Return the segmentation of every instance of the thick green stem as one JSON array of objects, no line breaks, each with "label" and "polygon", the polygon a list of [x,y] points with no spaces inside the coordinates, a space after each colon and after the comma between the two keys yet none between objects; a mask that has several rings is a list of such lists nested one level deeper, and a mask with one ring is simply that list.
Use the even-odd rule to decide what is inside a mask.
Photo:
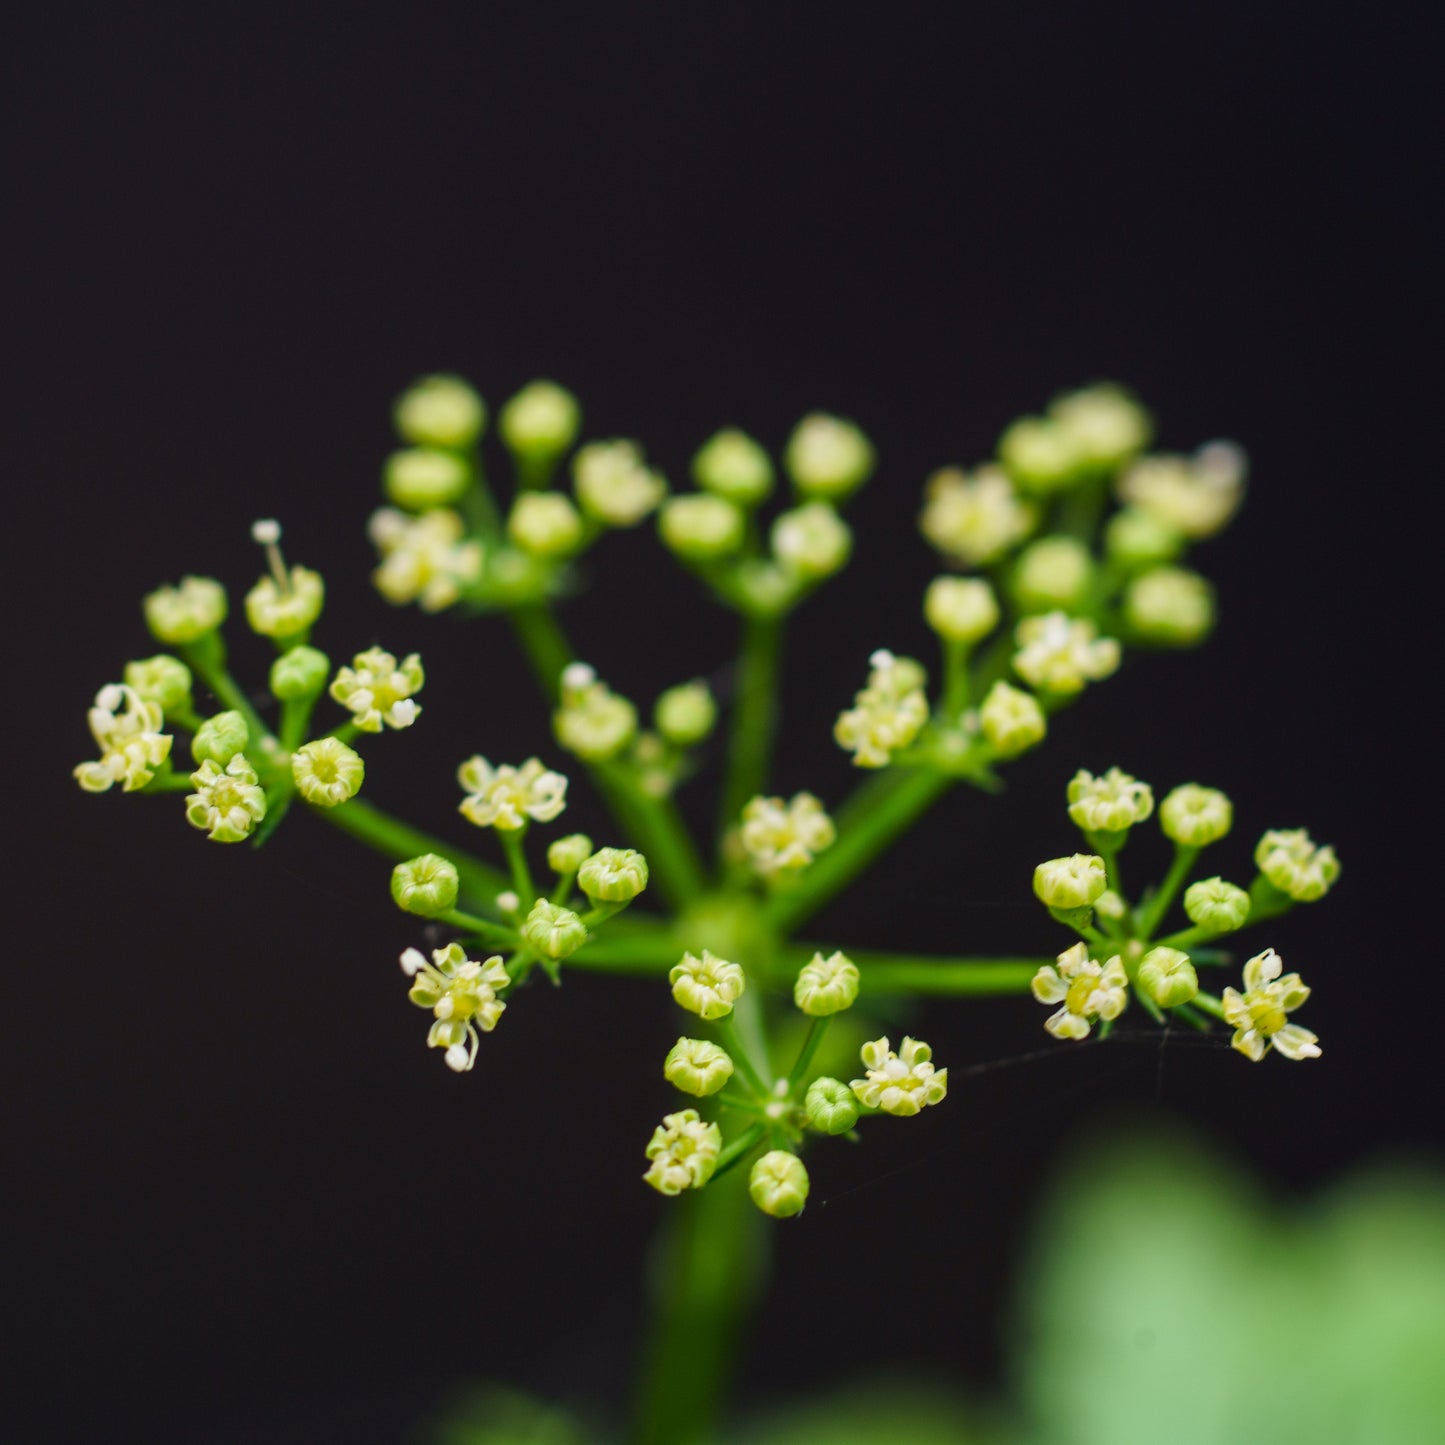
[{"label": "thick green stem", "polygon": [[498,830],[509,863],[513,886],[519,896],[523,910],[529,910],[536,897],[536,892],[527,860],[523,838],[524,830]]},{"label": "thick green stem", "polygon": [[765,911],[770,925],[785,933],[801,924],[844,887],[958,779],[926,768],[886,770],[860,787],[837,813],[838,836],[835,842],[808,867],[797,885],[771,899]]},{"label": "thick green stem", "polygon": [[793,1085],[804,1077],[826,1033],[831,1020],[830,1015],[812,1018],[799,1055],[788,1075],[788,1084]]},{"label": "thick green stem", "polygon": [[1200,848],[1176,843],[1174,859],[1168,872],[1159,889],[1137,913],[1138,935],[1146,940],[1151,937],[1167,913],[1168,909],[1184,880],[1192,868],[1200,852]]},{"label": "thick green stem", "polygon": [[847,953],[860,970],[860,992],[864,998],[886,996],[1003,996],[1027,993],[1033,977],[1040,967],[1055,961],[1051,958],[997,957],[993,958],[939,957],[849,949]]},{"label": "thick green stem", "polygon": [[782,619],[777,616],[748,616],[744,617],[726,774],[720,804],[719,839],[735,826],[745,804],[766,787],[776,714],[776,701],[782,638]]},{"label": "thick green stem", "polygon": [[472,902],[492,905],[498,893],[509,887],[509,882],[502,873],[445,841],[403,823],[363,800],[356,798],[332,808],[310,808],[312,813],[387,857],[401,862],[424,853],[435,853],[447,858],[457,869],[463,894]]},{"label": "thick green stem", "polygon": [[737,1359],[739,1339],[764,1283],[768,1259],[767,1220],[750,1204],[743,1172],[737,1170],[665,1203],[669,1216],[651,1264],[652,1318],[629,1445],[707,1445],[716,1438],[717,1417]]}]

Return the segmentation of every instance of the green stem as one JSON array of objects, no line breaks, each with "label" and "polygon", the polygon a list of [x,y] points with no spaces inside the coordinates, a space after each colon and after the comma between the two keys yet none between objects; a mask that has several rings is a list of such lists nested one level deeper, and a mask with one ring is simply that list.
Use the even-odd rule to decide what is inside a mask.
[{"label": "green stem", "polygon": [[736,824],[745,803],[765,790],[775,721],[778,674],[782,642],[782,618],[750,615],[744,617],[727,765],[719,816],[719,840]]},{"label": "green stem", "polygon": [[1225,1021],[1224,1011],[1222,1001],[1214,995],[1201,991],[1190,1002],[1190,1006],[1221,1021]]},{"label": "green stem", "polygon": [[796,886],[775,896],[765,908],[769,923],[780,932],[787,932],[801,924],[844,887],[957,780],[928,768],[887,770],[860,786],[837,812],[837,840],[807,868]]},{"label": "green stem", "polygon": [[993,957],[936,957],[848,949],[848,955],[860,969],[860,991],[863,996],[1001,996],[1027,993],[1034,974],[1053,958]]},{"label": "green stem", "polygon": [[529,910],[536,898],[536,894],[525,852],[523,837],[524,830],[509,830],[497,829],[508,860],[514,888],[521,900],[523,911]]},{"label": "green stem", "polygon": [[771,1091],[750,1056],[750,1051],[731,1016],[726,1016],[716,1022],[719,1034],[739,1071],[760,1100],[766,1100],[771,1097]]},{"label": "green stem", "polygon": [[961,716],[968,706],[970,697],[969,660],[971,649],[969,644],[950,639],[943,639],[944,680],[942,698],[942,711],[948,726],[957,728]]},{"label": "green stem", "polygon": [[766,1123],[760,1122],[752,1125],[722,1150],[719,1155],[712,1178],[724,1173],[745,1157],[757,1144],[769,1127]]},{"label": "green stem", "polygon": [[225,665],[224,649],[217,634],[213,633],[195,643],[178,648],[187,663],[202,679],[213,694],[226,708],[241,713],[246,722],[253,744],[259,745],[264,738],[272,735],[253,705],[230,675]]},{"label": "green stem", "polygon": [[505,876],[480,860],[442,840],[399,821],[362,799],[355,798],[335,808],[311,808],[312,813],[387,857],[401,862],[424,853],[436,853],[448,859],[457,869],[463,893],[475,902],[492,904],[498,893],[510,887]]},{"label": "green stem", "polygon": [[789,1085],[795,1085],[806,1073],[822,1042],[831,1021],[831,1015],[812,1018],[799,1055],[788,1076]]},{"label": "green stem", "polygon": [[457,909],[453,909],[439,915],[440,920],[466,932],[505,946],[510,949],[516,949],[520,943],[517,930]]},{"label": "green stem", "polygon": [[1183,882],[1193,867],[1199,853],[1200,848],[1176,843],[1174,859],[1164,880],[1155,894],[1138,910],[1137,918],[1139,937],[1148,940],[1159,925]]}]

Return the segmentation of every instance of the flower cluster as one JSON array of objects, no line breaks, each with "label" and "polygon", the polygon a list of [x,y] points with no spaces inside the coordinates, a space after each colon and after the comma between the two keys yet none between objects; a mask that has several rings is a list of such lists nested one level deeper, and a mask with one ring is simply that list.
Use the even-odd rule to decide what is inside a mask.
[{"label": "flower cluster", "polygon": [[755,797],[744,807],[739,835],[741,845],[753,869],[764,879],[775,880],[806,868],[817,855],[832,844],[836,835],[834,824],[818,798],[803,791],[785,802],[781,797]]},{"label": "flower cluster", "polygon": [[853,707],[843,712],[837,720],[833,735],[843,748],[853,753],[855,766],[871,768],[887,767],[896,753],[908,747],[916,739],[929,718],[929,708],[924,689],[926,674],[922,666],[910,658],[898,657],[886,649],[878,649],[870,658],[870,672],[866,686],[856,694]]}]

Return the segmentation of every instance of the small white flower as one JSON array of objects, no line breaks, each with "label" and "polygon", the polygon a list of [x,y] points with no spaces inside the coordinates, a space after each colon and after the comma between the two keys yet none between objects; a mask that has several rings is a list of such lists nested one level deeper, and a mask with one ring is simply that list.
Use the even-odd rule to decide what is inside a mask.
[{"label": "small white flower", "polygon": [[147,624],[154,636],[163,643],[179,645],[194,641],[219,627],[227,615],[227,594],[220,583],[212,579],[186,575],[177,587],[162,587],[144,597],[143,608]]},{"label": "small white flower", "polygon": [[378,646],[355,655],[352,666],[342,666],[329,690],[331,697],[353,713],[356,726],[364,732],[381,733],[384,725],[396,729],[409,727],[422,710],[412,697],[424,684],[424,673],[417,653],[410,654],[399,663],[393,655]]},{"label": "small white flower", "polygon": [[834,824],[818,799],[810,793],[800,792],[786,802],[780,797],[755,797],[743,808],[740,841],[755,871],[764,878],[774,878],[799,871],[812,862],[816,855],[832,844],[836,836]]},{"label": "small white flower", "polygon": [[993,685],[979,710],[978,723],[984,736],[1001,758],[1012,758],[1042,741],[1047,732],[1047,720],[1040,704],[1033,695],[1001,680]]},{"label": "small white flower", "polygon": [[494,766],[477,754],[459,767],[458,779],[466,795],[459,809],[469,821],[480,827],[493,827],[503,831],[514,831],[525,827],[529,819],[547,823],[563,812],[568,781],[563,775],[547,769],[535,756],[518,767],[508,765]]},{"label": "small white flower", "polygon": [[282,574],[286,584],[283,588],[274,576],[261,577],[245,597],[245,610],[249,625],[259,634],[275,638],[287,638],[306,631],[315,622],[321,611],[324,600],[324,583],[319,573],[300,566],[294,566]]},{"label": "small white flower", "polygon": [[1087,945],[1080,942],[1059,955],[1055,965],[1041,966],[1031,982],[1031,990],[1039,1003],[1063,1005],[1045,1022],[1046,1030],[1060,1039],[1082,1039],[1088,1036],[1095,1021],[1117,1019],[1127,1004],[1128,978],[1121,959],[1116,955],[1103,964],[1090,958]]},{"label": "small white flower", "polygon": [[1071,618],[1060,610],[1021,620],[1015,634],[1020,649],[1014,657],[1014,670],[1032,686],[1060,694],[1079,692],[1090,680],[1099,680],[1112,674],[1120,663],[1120,649],[1117,640],[1098,637],[1096,625],[1088,619]]},{"label": "small white flower", "polygon": [[1037,522],[1037,510],[1021,499],[1001,467],[982,466],[970,477],[957,467],[937,471],[928,481],[920,524],[924,537],[946,557],[968,566],[982,566],[997,560],[1031,533]]},{"label": "small white flower", "polygon": [[1236,1028],[1231,1045],[1257,1063],[1271,1047],[1287,1058],[1295,1060],[1321,1057],[1317,1036],[1309,1030],[1287,1021],[1286,1015],[1305,1002],[1310,992],[1296,972],[1281,976],[1282,961],[1274,949],[1268,949],[1248,960],[1243,969],[1244,994],[1232,988],[1224,989],[1222,1001],[1225,1020]]},{"label": "small white flower", "polygon": [[417,949],[409,948],[400,956],[403,973],[415,980],[407,996],[416,1005],[431,1011],[434,1019],[427,1038],[428,1047],[445,1049],[445,1062],[457,1073],[473,1068],[479,1043],[478,1030],[492,1032],[507,1004],[496,995],[512,981],[499,954],[482,961],[470,960],[459,943],[433,951],[431,964]]},{"label": "small white flower", "polygon": [[905,1036],[896,1054],[890,1048],[887,1036],[864,1044],[860,1050],[867,1077],[851,1081],[850,1088],[862,1104],[902,1117],[916,1115],[926,1106],[940,1102],[947,1093],[947,1069],[936,1071],[931,1061],[931,1048],[925,1043]]},{"label": "small white flower", "polygon": [[459,513],[444,509],[432,510],[414,518],[394,508],[383,508],[372,514],[368,532],[382,559],[373,576],[374,584],[385,599],[396,606],[417,600],[424,611],[436,612],[452,605],[481,581],[484,557],[480,543],[465,539],[465,525]]},{"label": "small white flower", "polygon": [[927,721],[929,710],[924,688],[926,674],[922,666],[912,659],[899,657],[881,648],[870,656],[871,671],[866,686],[855,695],[854,706],[839,715],[833,733],[840,745],[853,753],[855,766],[874,768],[886,766],[894,754],[912,744]]},{"label": "small white flower", "polygon": [[646,1156],[652,1163],[642,1178],[663,1195],[674,1196],[686,1189],[703,1187],[711,1176],[716,1166],[722,1143],[721,1132],[717,1124],[704,1122],[696,1110],[689,1108],[666,1116],[656,1129],[646,1149]]},{"label": "small white flower", "polygon": [[553,714],[554,734],[562,748],[587,761],[606,761],[617,756],[636,736],[638,719],[635,705],[600,681],[592,668],[582,663],[572,663],[562,673],[560,706]]},{"label": "small white flower", "polygon": [[291,763],[292,776],[298,790],[306,801],[320,807],[334,807],[346,802],[358,792],[364,779],[364,761],[356,751],[336,738],[320,738],[305,744],[292,754]]},{"label": "small white flower", "polygon": [[146,785],[170,754],[173,738],[160,731],[164,721],[161,704],[143,698],[136,688],[125,684],[109,684],[100,690],[87,714],[88,725],[102,754],[98,760],[77,766],[72,773],[86,792],[103,792],[119,782],[125,791],[133,791]]},{"label": "small white flower", "polygon": [[1200,448],[1192,458],[1173,455],[1146,456],[1135,461],[1121,477],[1117,489],[1122,500],[1154,516],[1158,521],[1190,538],[1199,539],[1214,535],[1230,520],[1242,500],[1247,461],[1241,449],[1229,442],[1214,442]]},{"label": "small white flower", "polygon": [[192,825],[207,832],[212,840],[225,843],[239,842],[248,837],[267,812],[266,794],[258,783],[258,774],[242,753],[236,753],[223,768],[212,760],[206,760],[190,778],[196,792],[186,797],[186,818]]},{"label": "small white flower", "polygon": [[1255,853],[1256,864],[1271,884],[1298,902],[1315,901],[1326,893],[1340,875],[1340,864],[1332,847],[1315,845],[1306,829],[1267,831],[1260,840]]}]

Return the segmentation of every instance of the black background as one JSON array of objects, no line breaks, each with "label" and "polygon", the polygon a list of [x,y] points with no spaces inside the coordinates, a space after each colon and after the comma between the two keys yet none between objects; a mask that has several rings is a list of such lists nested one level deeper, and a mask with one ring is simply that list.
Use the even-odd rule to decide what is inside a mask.
[{"label": "black background", "polygon": [[[665,1204],[637,1184],[643,1141],[668,1100],[657,1065],[676,1028],[664,990],[583,979],[520,999],[465,1079],[440,1066],[393,962],[416,933],[386,900],[386,865],[300,816],[260,854],[202,844],[171,800],[82,797],[67,771],[88,754],[83,707],[147,643],[138,595],[186,570],[222,576],[238,599],[257,571],[250,520],[280,515],[292,557],[324,571],[331,595],[317,640],[338,658],[376,641],[429,662],[421,725],[371,749],[369,796],[455,838],[453,767],[467,753],[560,760],[504,625],[389,611],[369,589],[363,519],[375,500],[392,396],[420,371],[457,369],[493,402],[539,373],[578,391],[592,436],[637,435],[674,479],[713,428],[738,423],[774,446],[814,406],[856,417],[878,442],[881,470],[852,511],[860,545],[851,571],[798,616],[777,787],[839,799],[853,778],[827,732],[880,644],[929,655],[917,601],[934,565],[912,522],[926,471],[986,456],[1004,422],[1070,384],[1117,377],[1154,405],[1166,447],[1236,437],[1254,460],[1246,512],[1198,561],[1220,586],[1221,626],[1201,653],[1138,659],[1068,714],[999,799],[959,794],[817,925],[837,940],[913,949],[1050,951],[1062,942],[1028,894],[1032,863],[1073,847],[1061,790],[1075,767],[1120,764],[1164,788],[1195,777],[1235,796],[1239,826],[1217,866],[1241,877],[1260,829],[1307,824],[1346,864],[1337,893],[1272,928],[1269,938],[1317,989],[1306,1014],[1327,1049],[1318,1065],[1124,1042],[958,1078],[947,1108],[816,1157],[813,1206],[778,1234],[780,1268],[742,1396],[749,1403],[909,1358],[961,1383],[992,1383],[1018,1231],[1062,1146],[1124,1105],[1162,1102],[1289,1190],[1322,1184],[1364,1157],[1437,1139],[1429,880],[1412,875],[1434,786],[1413,751],[1436,745],[1426,684],[1439,665],[1430,549],[1440,456],[1428,310],[1435,252],[1425,39],[1408,6],[1162,5],[418,7],[269,19],[252,7],[50,9],[11,47],[5,88],[10,535],[12,952],[5,967],[6,1295],[26,1439],[394,1441],[451,1381],[484,1375],[613,1410],[640,1319],[639,1259]],[[732,633],[642,530],[596,554],[592,597],[563,612],[583,654],[634,696],[702,671],[725,689]],[[924,1030],[954,1068],[1034,1050],[1042,1014],[1028,1000],[929,1007]],[[259,682],[265,649],[236,637],[237,666]],[[581,781],[568,821],[605,831]]]}]

